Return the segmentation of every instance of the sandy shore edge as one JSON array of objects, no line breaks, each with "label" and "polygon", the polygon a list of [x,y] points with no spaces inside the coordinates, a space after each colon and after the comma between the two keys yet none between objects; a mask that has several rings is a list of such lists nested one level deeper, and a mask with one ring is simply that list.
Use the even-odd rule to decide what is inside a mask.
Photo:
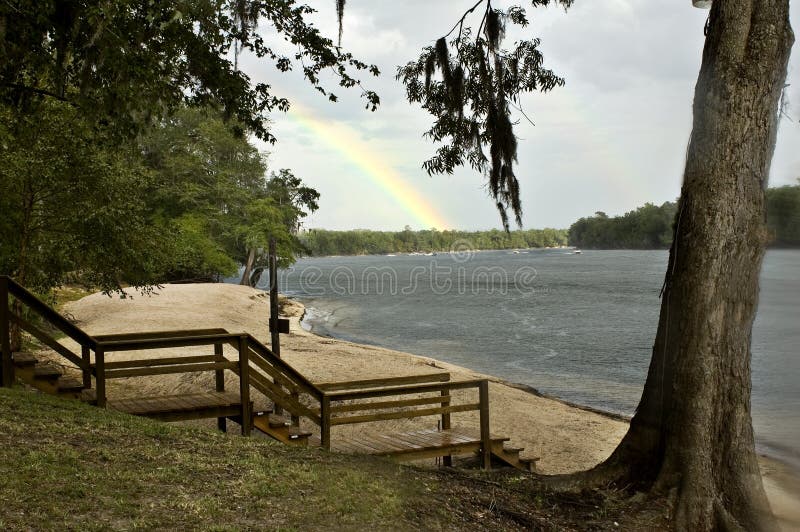
[{"label": "sandy shore edge", "polygon": [[[539,468],[544,473],[555,474],[587,469],[605,459],[613,450],[627,429],[627,418],[547,396],[528,386],[517,384],[428,357],[322,336],[304,329],[300,323],[306,308],[298,300],[288,299],[283,305],[284,314],[291,319],[290,334],[282,336],[282,356],[313,382],[339,381],[449,371],[454,380],[485,378],[490,380],[491,423],[493,432],[510,437],[512,446],[524,447],[523,456],[539,457]],[[268,343],[267,321],[269,310],[268,299],[263,291],[236,285],[214,284],[189,285],[164,285],[154,297],[142,296],[131,290],[127,299],[112,298],[98,293],[69,304],[67,310],[89,334],[222,327],[232,332],[247,332]],[[760,456],[760,463],[765,486],[774,511],[786,530],[800,530],[800,482],[797,472],[787,465],[770,457]],[[213,386],[213,377],[197,374],[137,379],[135,386],[138,393],[177,393],[202,386]],[[375,430],[405,430],[419,428],[419,420],[400,420],[384,424]],[[163,351],[119,353],[116,359],[165,356]],[[454,415],[454,423],[469,426],[477,426],[477,416]],[[133,384],[121,382],[108,390],[110,394],[130,394]],[[341,434],[366,429],[364,425],[336,427]]]}]

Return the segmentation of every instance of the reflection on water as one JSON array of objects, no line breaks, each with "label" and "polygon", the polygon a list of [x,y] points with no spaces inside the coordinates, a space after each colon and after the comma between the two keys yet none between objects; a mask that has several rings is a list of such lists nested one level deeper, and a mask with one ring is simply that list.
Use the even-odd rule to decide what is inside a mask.
[{"label": "reflection on water", "polygon": [[[648,365],[659,312],[659,295],[668,256],[664,251],[586,251],[578,256],[562,250],[538,250],[522,255],[502,251],[455,255],[378,257],[338,257],[305,259],[280,275],[281,290],[301,298],[309,309],[305,324],[319,333],[430,356],[527,385],[574,402],[630,415],[638,402]],[[762,274],[762,294],[753,337],[753,413],[760,448],[800,464],[800,426],[798,422],[800,365],[796,348],[800,343],[800,251],[772,250],[767,255]]]}]

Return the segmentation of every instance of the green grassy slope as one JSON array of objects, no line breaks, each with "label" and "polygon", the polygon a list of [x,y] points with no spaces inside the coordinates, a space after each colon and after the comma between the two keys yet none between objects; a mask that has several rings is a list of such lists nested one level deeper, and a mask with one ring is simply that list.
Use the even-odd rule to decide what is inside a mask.
[{"label": "green grassy slope", "polygon": [[499,530],[522,528],[563,529],[602,526],[614,517],[601,500],[582,500],[579,507],[590,509],[575,515],[575,505],[568,501],[566,507],[542,495],[528,479],[512,474],[459,473],[404,467],[382,459],[331,454],[318,449],[291,447],[261,439],[222,434],[215,431],[166,424],[104,410],[17,388],[0,391],[0,529],[135,529],[402,530],[416,529]]}]

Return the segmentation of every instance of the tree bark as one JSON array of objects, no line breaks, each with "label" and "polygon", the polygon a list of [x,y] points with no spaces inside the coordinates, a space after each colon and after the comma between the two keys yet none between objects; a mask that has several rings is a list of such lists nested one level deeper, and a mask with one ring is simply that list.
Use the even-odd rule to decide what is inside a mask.
[{"label": "tree bark", "polygon": [[765,221],[765,193],[778,125],[778,107],[785,80],[789,54],[794,38],[789,21],[789,0],[714,0],[695,94],[693,126],[663,292],[658,329],[644,392],[627,434],[609,459],[577,479],[582,485],[612,482],[670,495],[673,501],[673,522],[676,530],[771,530],[776,527],[764,492],[755,450],[750,408],[751,374],[751,333],[757,305],[759,274],[767,240]]},{"label": "tree bark", "polygon": [[255,256],[256,252],[255,248],[250,248],[244,270],[239,285],[251,286],[251,280],[250,280],[252,272],[255,262]]}]

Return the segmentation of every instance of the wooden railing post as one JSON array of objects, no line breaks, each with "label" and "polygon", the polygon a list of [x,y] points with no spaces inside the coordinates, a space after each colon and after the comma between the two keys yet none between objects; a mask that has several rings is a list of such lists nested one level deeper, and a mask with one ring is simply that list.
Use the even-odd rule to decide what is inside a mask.
[{"label": "wooden railing post", "polygon": [[[296,414],[291,414],[291,422],[293,426],[298,427],[300,426],[300,416]],[[295,401],[299,402],[299,396],[300,396],[298,388],[292,388],[290,395]]]},{"label": "wooden railing post", "polygon": [[95,352],[95,367],[96,389],[96,395],[97,407],[106,408],[106,382],[105,373],[104,350],[103,346],[97,346]]},{"label": "wooden railing post", "polygon": [[323,394],[320,405],[321,435],[321,447],[327,450],[330,450],[331,441],[331,421],[330,398],[327,394]]},{"label": "wooden railing post", "polygon": [[[451,430],[451,417],[450,413],[443,413],[441,416],[441,426],[442,430]],[[441,406],[444,408],[450,406],[450,389],[442,389],[441,392],[442,399]],[[447,455],[443,457],[443,465],[447,467],[452,467],[452,455]]]},{"label": "wooden railing post", "polygon": [[2,387],[11,387],[14,382],[14,370],[10,340],[9,291],[8,285],[9,281],[8,277],[0,277],[0,350],[2,353],[2,363],[1,367],[2,375]]},{"label": "wooden railing post", "polygon": [[483,468],[487,470],[491,469],[491,442],[489,412],[489,384],[488,380],[482,380],[479,384],[480,423],[481,449]]},{"label": "wooden railing post", "polygon": [[[215,370],[215,390],[218,392],[224,392],[225,388],[224,370]],[[220,362],[224,362],[224,352],[222,343],[216,343],[214,346],[215,361]],[[224,417],[220,417],[216,419],[218,428],[221,432],[227,432],[227,419]]]},{"label": "wooden railing post", "polygon": [[81,356],[83,364],[82,371],[82,376],[83,386],[86,390],[91,388],[91,366],[90,347],[83,345],[81,347]]},{"label": "wooden railing post", "polygon": [[252,414],[250,400],[249,363],[249,356],[248,335],[241,335],[238,342],[240,374],[240,389],[241,411],[241,425],[242,435],[249,436],[251,432]]}]

